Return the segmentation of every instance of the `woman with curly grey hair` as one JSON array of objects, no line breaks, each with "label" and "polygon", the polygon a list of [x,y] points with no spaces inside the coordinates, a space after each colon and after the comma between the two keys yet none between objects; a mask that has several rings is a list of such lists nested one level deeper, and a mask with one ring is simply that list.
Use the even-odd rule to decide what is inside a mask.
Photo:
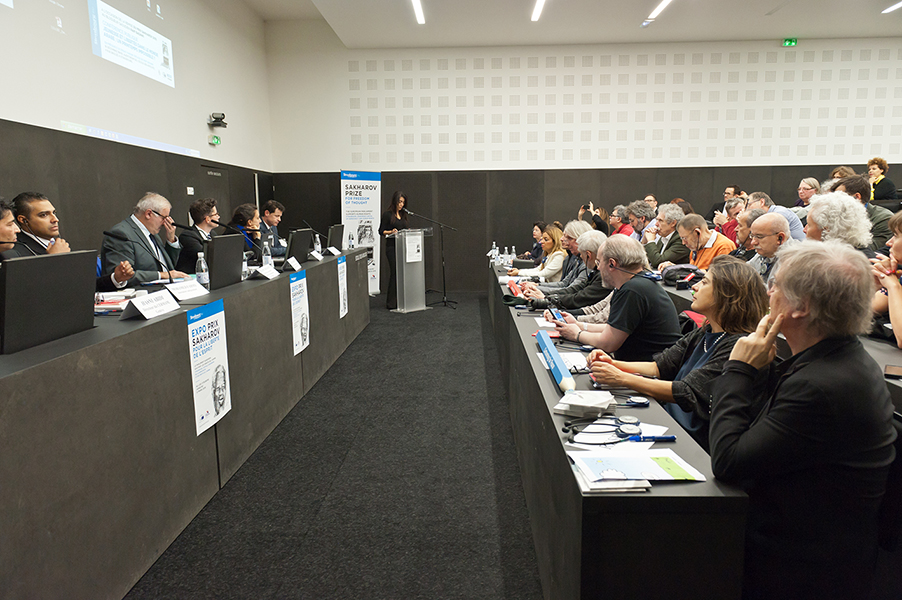
[{"label": "woman with curly grey hair", "polygon": [[863,204],[844,192],[832,192],[815,197],[810,203],[805,230],[807,239],[821,241],[838,240],[848,244],[864,253],[869,258],[874,258],[876,253],[868,247],[872,242],[871,224]]}]

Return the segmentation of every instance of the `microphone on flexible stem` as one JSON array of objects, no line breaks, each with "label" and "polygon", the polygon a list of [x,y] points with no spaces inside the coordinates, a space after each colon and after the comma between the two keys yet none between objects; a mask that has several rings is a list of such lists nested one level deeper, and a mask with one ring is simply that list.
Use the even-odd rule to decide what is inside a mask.
[{"label": "microphone on flexible stem", "polygon": [[[125,235],[118,232],[110,231],[103,231],[103,235],[135,245],[134,241],[130,239]],[[162,267],[162,271],[167,274],[170,283],[174,283],[169,267],[165,263],[161,262],[152,251],[151,254],[158,266]]]},{"label": "microphone on flexible stem", "polygon": [[405,208],[401,208],[401,211],[412,216],[420,216]]},{"label": "microphone on flexible stem", "polygon": [[34,256],[38,256],[38,254],[29,246],[23,242],[17,241],[14,241],[10,242],[0,242],[0,244],[6,243],[10,243],[23,246]]},{"label": "microphone on flexible stem", "polygon": [[185,230],[190,230],[194,228],[191,226],[185,225],[172,221],[171,220],[172,225],[173,225],[178,228],[184,229]]},{"label": "microphone on flexible stem", "polygon": [[[222,223],[218,221],[211,220],[211,222],[219,226],[221,226],[235,233],[243,235],[244,233],[239,229],[231,225]],[[248,236],[252,244],[258,248],[262,249],[260,245],[252,238]],[[255,229],[245,228],[244,232],[258,232],[260,229]]]},{"label": "microphone on flexible stem", "polygon": [[314,229],[306,220],[302,219],[302,220],[308,228],[312,230],[313,232],[322,237],[325,237],[322,233]]}]

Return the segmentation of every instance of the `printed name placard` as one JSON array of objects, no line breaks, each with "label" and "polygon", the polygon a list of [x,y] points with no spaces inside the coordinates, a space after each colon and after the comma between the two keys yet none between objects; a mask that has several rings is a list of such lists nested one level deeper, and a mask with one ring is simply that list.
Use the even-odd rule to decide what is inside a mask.
[{"label": "printed name placard", "polygon": [[194,279],[189,280],[177,283],[166,284],[165,288],[171,292],[179,302],[209,294],[209,291]]},{"label": "printed name placard", "polygon": [[145,319],[149,319],[180,309],[179,305],[170,292],[164,289],[158,292],[142,296],[131,299],[119,319],[123,320],[139,316]]}]

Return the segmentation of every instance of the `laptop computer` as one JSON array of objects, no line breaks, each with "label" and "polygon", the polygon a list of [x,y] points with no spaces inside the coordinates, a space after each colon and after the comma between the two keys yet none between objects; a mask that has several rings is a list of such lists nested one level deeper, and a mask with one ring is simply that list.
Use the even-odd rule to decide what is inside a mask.
[{"label": "laptop computer", "polygon": [[210,290],[216,290],[240,282],[245,242],[244,236],[239,234],[217,235],[208,240],[206,247],[206,259],[210,272]]},{"label": "laptop computer", "polygon": [[290,234],[285,256],[285,262],[282,266],[282,271],[286,270],[287,258],[294,257],[300,263],[304,263],[307,259],[308,254],[312,245],[313,229],[299,229],[294,231]]},{"label": "laptop computer", "polygon": [[326,248],[333,247],[340,251],[343,250],[344,238],[344,224],[335,224],[329,228]]},{"label": "laptop computer", "polygon": [[0,343],[2,354],[10,354],[92,328],[94,324],[94,296],[96,289],[97,251],[89,250],[58,254],[22,257],[5,260],[0,265]]}]

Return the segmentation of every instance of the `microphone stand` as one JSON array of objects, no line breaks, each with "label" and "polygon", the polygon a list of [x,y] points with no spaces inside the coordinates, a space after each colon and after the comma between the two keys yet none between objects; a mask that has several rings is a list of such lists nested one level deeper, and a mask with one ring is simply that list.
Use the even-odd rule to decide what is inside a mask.
[{"label": "microphone stand", "polygon": [[405,208],[404,211],[409,215],[423,219],[439,226],[440,230],[440,249],[442,272],[442,288],[441,292],[439,290],[427,289],[425,293],[441,293],[442,299],[435,302],[427,303],[427,306],[437,305],[440,304],[449,308],[455,309],[458,302],[447,298],[446,273],[446,267],[445,254],[443,240],[443,233],[446,228],[452,231],[459,231],[455,228],[444,224],[440,222],[424,216],[411,212]]}]

